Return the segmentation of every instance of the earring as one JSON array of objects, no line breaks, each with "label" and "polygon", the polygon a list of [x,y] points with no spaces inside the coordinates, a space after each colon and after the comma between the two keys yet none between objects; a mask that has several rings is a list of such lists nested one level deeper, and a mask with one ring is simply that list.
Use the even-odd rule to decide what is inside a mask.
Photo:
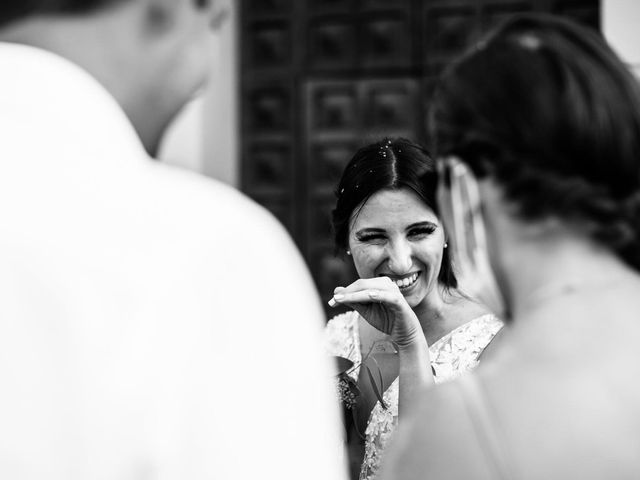
[{"label": "earring", "polygon": [[346,250],[346,254],[349,256],[351,256],[351,251],[350,250]]},{"label": "earring", "polygon": [[444,250],[445,249],[448,247],[448,243],[446,241],[443,246]]}]

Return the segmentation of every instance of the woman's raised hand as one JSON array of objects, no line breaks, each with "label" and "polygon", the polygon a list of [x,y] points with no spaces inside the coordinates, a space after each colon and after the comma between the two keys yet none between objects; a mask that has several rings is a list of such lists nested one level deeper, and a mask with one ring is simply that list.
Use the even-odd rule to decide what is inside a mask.
[{"label": "woman's raised hand", "polygon": [[380,331],[390,336],[400,349],[408,348],[420,340],[423,335],[419,320],[407,302],[396,284],[388,277],[378,277],[366,279],[360,279],[345,287],[337,287],[334,291],[334,296],[329,302],[330,307],[339,304],[346,304],[356,310],[367,322]]}]

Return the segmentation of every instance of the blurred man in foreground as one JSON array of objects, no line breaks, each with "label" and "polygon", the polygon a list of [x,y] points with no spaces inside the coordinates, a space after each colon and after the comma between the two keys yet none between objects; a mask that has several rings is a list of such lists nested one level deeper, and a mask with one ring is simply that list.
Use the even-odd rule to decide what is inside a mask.
[{"label": "blurred man in foreground", "polygon": [[123,479],[344,478],[337,448],[338,418],[319,341],[322,313],[310,277],[290,239],[272,217],[234,190],[187,172],[174,171],[151,160],[168,122],[205,83],[209,68],[210,26],[217,22],[217,3],[204,0],[150,0],[36,1],[10,0],[0,6],[0,294],[0,477],[10,479]]}]

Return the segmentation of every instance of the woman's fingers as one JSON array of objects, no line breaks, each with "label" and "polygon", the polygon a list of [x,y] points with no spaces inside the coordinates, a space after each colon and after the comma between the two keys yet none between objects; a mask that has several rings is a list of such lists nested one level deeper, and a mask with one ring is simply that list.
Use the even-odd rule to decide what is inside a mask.
[{"label": "woman's fingers", "polygon": [[376,278],[363,279],[359,279],[346,287],[337,287],[334,291],[334,295],[368,290],[372,289],[379,290],[390,290],[399,292],[399,290],[393,281],[388,277],[374,277]]},{"label": "woman's fingers", "polygon": [[383,303],[388,305],[397,306],[403,299],[402,295],[397,289],[387,288],[383,289],[377,288],[368,288],[349,291],[346,287],[345,289],[337,290],[333,297],[329,303],[330,307],[339,304],[358,304]]},{"label": "woman's fingers", "polygon": [[408,338],[412,341],[415,337],[415,332],[420,331],[419,322],[415,314],[407,303],[397,285],[388,276],[369,279],[361,279],[346,287],[339,287],[335,289],[333,298],[329,301],[329,305],[333,307],[340,304],[347,305],[357,311],[370,325],[384,333],[392,336],[396,336],[403,341]]},{"label": "woman's fingers", "polygon": [[[359,279],[346,287],[337,287],[334,291],[334,297],[328,301],[329,306],[334,307],[339,304],[358,303],[358,304],[379,302],[377,303],[387,302],[390,300],[394,300],[394,296],[399,298],[402,296],[396,284],[388,277],[377,277],[366,279]],[[374,292],[386,292],[391,295],[379,295]]]}]

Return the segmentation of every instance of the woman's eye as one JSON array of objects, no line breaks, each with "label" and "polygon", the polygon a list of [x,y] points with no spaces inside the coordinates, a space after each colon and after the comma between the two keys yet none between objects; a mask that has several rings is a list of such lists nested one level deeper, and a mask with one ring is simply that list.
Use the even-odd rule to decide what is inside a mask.
[{"label": "woman's eye", "polygon": [[367,236],[363,236],[359,237],[359,240],[364,243],[379,243],[383,242],[385,238],[384,237],[383,235],[365,235]]},{"label": "woman's eye", "polygon": [[420,228],[414,229],[409,232],[409,236],[414,237],[424,237],[430,235],[435,231],[435,227],[422,227],[424,228]]}]

